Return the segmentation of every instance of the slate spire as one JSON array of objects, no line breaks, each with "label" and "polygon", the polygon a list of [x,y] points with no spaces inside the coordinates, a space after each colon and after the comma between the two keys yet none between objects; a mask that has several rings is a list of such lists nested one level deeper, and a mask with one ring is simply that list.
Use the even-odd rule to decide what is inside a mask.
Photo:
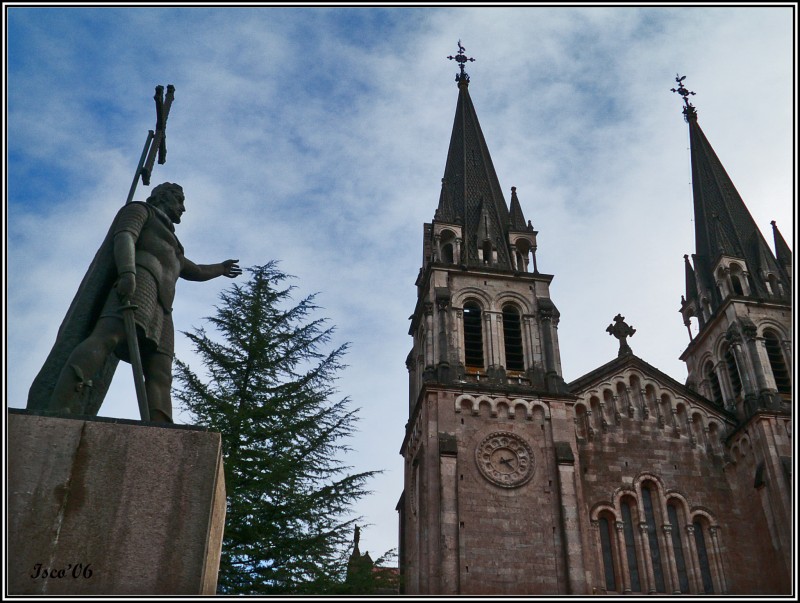
[{"label": "slate spire", "polygon": [[448,221],[463,220],[463,261],[468,266],[483,266],[487,255],[486,239],[479,240],[479,229],[481,237],[488,237],[491,245],[494,267],[511,270],[512,266],[508,244],[508,233],[511,219],[476,112],[469,94],[469,76],[464,70],[464,63],[473,60],[464,56],[464,47],[459,43],[459,54],[449,58],[457,60],[460,65],[460,72],[456,77],[459,94],[445,169],[437,219]]},{"label": "slate spire", "polygon": [[516,187],[511,187],[510,218],[509,226],[511,231],[517,231],[521,232],[526,230],[527,226],[521,206],[516,193]]},{"label": "slate spire", "polygon": [[677,79],[679,87],[673,91],[682,95],[684,102],[683,113],[689,128],[694,206],[695,239],[696,249],[694,269],[699,280],[715,299],[715,307],[719,301],[719,294],[714,284],[713,270],[722,255],[743,260],[751,273],[752,296],[763,297],[768,295],[764,277],[753,273],[759,269],[762,273],[779,272],[778,264],[745,204],[698,123],[697,110],[688,100],[688,96],[694,94],[683,87],[684,76]]}]

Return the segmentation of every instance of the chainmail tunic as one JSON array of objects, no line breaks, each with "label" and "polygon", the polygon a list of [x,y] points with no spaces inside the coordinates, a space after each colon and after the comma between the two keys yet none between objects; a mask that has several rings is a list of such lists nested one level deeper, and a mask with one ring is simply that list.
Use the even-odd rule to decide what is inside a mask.
[{"label": "chainmail tunic", "polygon": [[[136,203],[125,207],[118,217],[115,233],[130,232],[136,239],[136,287],[130,302],[136,306],[134,315],[143,351],[153,351],[174,356],[174,332],[171,303],[174,296],[175,282],[179,274],[183,249],[174,234],[171,222],[155,208]],[[101,317],[113,316],[122,319],[121,303],[114,288],[107,297]],[[114,352],[121,360],[130,361],[127,344],[123,342]]]}]

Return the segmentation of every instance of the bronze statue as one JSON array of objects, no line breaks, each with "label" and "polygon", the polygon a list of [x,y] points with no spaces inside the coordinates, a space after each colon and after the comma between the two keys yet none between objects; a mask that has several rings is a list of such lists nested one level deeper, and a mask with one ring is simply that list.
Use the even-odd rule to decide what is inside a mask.
[{"label": "bronze statue", "polygon": [[[29,391],[28,408],[75,414],[94,415],[99,409],[119,358],[137,365],[139,359],[130,357],[141,353],[141,369],[148,408],[143,411],[143,418],[158,422],[172,422],[171,390],[174,332],[171,312],[177,278],[203,282],[223,275],[232,279],[243,273],[236,260],[230,259],[217,264],[197,265],[184,256],[184,250],[174,233],[174,228],[185,211],[183,190],[178,184],[164,183],[155,187],[146,202],[128,202],[117,214],[107,236],[90,267],[62,324],[54,347]],[[126,333],[136,331],[137,337],[129,338]],[[125,313],[129,314],[127,331]]]}]

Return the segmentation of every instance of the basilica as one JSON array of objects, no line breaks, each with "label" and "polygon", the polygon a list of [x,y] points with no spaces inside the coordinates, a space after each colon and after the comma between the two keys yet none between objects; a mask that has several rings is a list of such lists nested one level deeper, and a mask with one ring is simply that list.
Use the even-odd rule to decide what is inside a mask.
[{"label": "basilica", "polygon": [[410,595],[728,594],[743,595],[790,594],[793,586],[792,301],[792,253],[774,222],[772,247],[766,241],[704,133],[681,77],[676,79],[690,138],[696,252],[684,258],[685,290],[675,292],[692,339],[681,356],[689,372],[682,384],[634,354],[627,342],[634,329],[618,314],[607,329],[619,342],[618,357],[571,382],[563,380],[558,338],[558,300],[550,297],[552,275],[538,271],[536,231],[525,217],[514,187],[507,204],[471,99],[464,50],[459,44],[455,118],[437,207],[423,230],[423,263],[416,283],[417,297],[409,331],[414,343],[406,361],[409,374],[408,420],[400,451],[404,459],[404,488],[398,504],[401,591]]}]

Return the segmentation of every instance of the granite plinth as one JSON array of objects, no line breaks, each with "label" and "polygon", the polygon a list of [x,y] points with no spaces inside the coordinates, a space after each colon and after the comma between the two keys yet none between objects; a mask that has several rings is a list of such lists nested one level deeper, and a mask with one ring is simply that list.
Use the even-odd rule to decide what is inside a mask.
[{"label": "granite plinth", "polygon": [[220,434],[186,426],[165,426],[135,421],[82,417],[48,416],[28,411],[8,409],[8,593],[38,595],[122,595],[215,594],[225,516],[225,493]]}]

